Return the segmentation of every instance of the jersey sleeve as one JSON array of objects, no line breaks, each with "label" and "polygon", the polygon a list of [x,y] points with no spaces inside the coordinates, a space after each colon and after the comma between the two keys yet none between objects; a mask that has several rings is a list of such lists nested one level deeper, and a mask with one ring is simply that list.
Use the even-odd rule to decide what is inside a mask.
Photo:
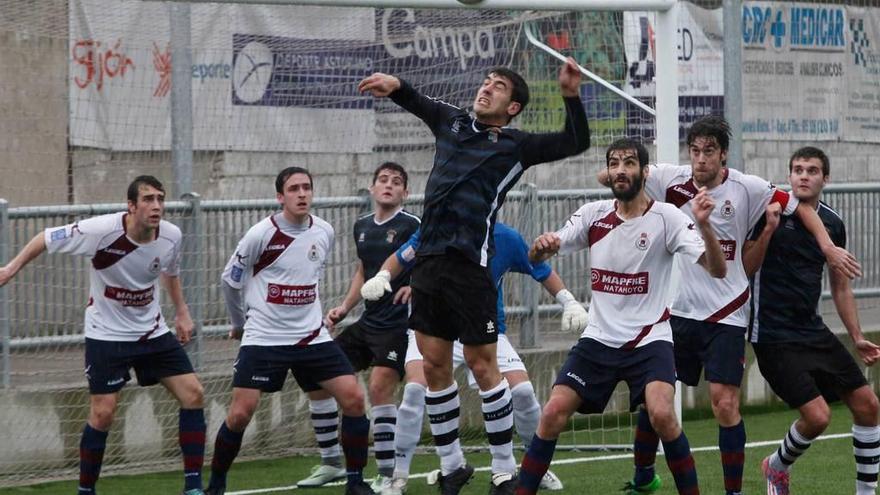
[{"label": "jersey sleeve", "polygon": [[414,265],[416,252],[419,246],[420,230],[416,230],[405,243],[400,246],[395,253],[395,255],[398,261],[404,268],[404,270],[409,270]]},{"label": "jersey sleeve", "polygon": [[106,233],[107,217],[93,217],[59,227],[52,227],[44,230],[44,239],[48,253],[60,253],[76,255],[93,256],[98,248],[99,243]]},{"label": "jersey sleeve", "polygon": [[683,166],[659,163],[661,164],[650,165],[648,170],[649,174],[645,181],[645,191],[650,198],[656,201],[665,201],[666,195],[666,190],[670,185],[673,178],[680,174],[683,168],[689,168],[687,165]]},{"label": "jersey sleeve", "polygon": [[746,189],[748,197],[748,223],[750,230],[754,230],[754,227],[760,219],[765,215],[767,206],[774,202],[779,203],[782,208],[782,215],[788,216],[794,213],[799,203],[792,193],[788,193],[780,190],[767,181],[757,176],[747,174],[743,174],[740,179]]},{"label": "jersey sleeve", "polygon": [[462,111],[458,107],[434,98],[423,95],[413,88],[407,81],[400,79],[400,88],[390,94],[389,97],[392,101],[424,122],[434,131],[441,123],[447,121],[454,113]]},{"label": "jersey sleeve", "polygon": [[846,248],[847,240],[846,230],[844,222],[840,220],[834,230],[831,234],[831,238],[835,245],[842,248]]},{"label": "jersey sleeve", "polygon": [[564,106],[566,114],[564,129],[560,132],[536,134],[527,134],[522,144],[522,163],[525,168],[532,165],[554,161],[578,154],[586,150],[590,144],[590,133],[587,116],[582,102],[578,96],[564,98]]},{"label": "jersey sleeve", "polygon": [[591,203],[584,205],[580,208],[567,220],[565,224],[557,233],[561,240],[561,244],[559,254],[564,255],[580,250],[585,249],[589,247],[588,230],[587,226],[589,223],[593,214],[594,208]]},{"label": "jersey sleeve", "polygon": [[671,253],[681,255],[685,262],[696,263],[705,251],[705,244],[696,226],[692,220],[678,209],[670,209],[668,215],[666,215],[666,242],[667,250]]},{"label": "jersey sleeve", "polygon": [[236,289],[241,289],[260,253],[260,239],[253,229],[246,233],[244,237],[239,241],[235,251],[227,263],[221,277],[223,282]]},{"label": "jersey sleeve", "polygon": [[167,265],[163,267],[162,272],[164,275],[172,277],[178,277],[180,274],[181,256],[182,258],[181,251],[182,242],[179,236],[172,249],[172,252]]}]

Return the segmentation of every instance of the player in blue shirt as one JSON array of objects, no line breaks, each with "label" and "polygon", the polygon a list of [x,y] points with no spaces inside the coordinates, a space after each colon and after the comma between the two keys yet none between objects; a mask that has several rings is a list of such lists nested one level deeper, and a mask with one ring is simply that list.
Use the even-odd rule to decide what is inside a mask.
[{"label": "player in blue shirt", "polygon": [[[521,359],[506,337],[502,284],[504,275],[510,271],[527,274],[542,284],[563,306],[563,329],[567,331],[580,331],[587,323],[587,312],[566,288],[557,273],[545,262],[533,264],[528,261],[528,246],[517,231],[503,223],[496,223],[494,231],[495,254],[490,261],[492,280],[497,289],[498,333],[497,360],[500,371],[510,384],[515,429],[524,445],[529,445],[537,427],[541,408]],[[406,360],[407,381],[398,414],[395,449],[396,462],[391,488],[383,491],[383,495],[398,495],[405,489],[412,456],[420,437],[426,390],[422,356],[411,334]],[[382,267],[390,278],[412,266],[419,243],[420,232],[416,232]],[[366,299],[379,297],[393,289],[381,275],[365,282],[362,292]],[[542,479],[542,489],[561,490],[563,485],[551,471]],[[465,363],[461,343],[456,341],[453,351],[453,368]],[[396,294],[396,301],[407,302],[409,294],[406,288]],[[473,387],[476,383],[471,373],[468,380]]]}]

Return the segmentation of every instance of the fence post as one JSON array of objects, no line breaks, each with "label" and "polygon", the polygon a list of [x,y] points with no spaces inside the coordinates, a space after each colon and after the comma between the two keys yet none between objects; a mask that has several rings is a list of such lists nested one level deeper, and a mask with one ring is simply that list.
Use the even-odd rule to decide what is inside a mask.
[{"label": "fence post", "polygon": [[[519,343],[519,348],[535,348],[540,321],[539,308],[539,290],[538,285],[529,281],[521,285],[523,305],[528,309],[521,323]],[[521,187],[524,193],[522,212],[523,225],[522,233],[529,243],[537,236],[538,224],[538,207],[537,194],[538,190],[535,184],[525,182]]]},{"label": "fence post", "polygon": [[[4,389],[8,389],[11,384],[11,358],[10,345],[11,334],[9,304],[7,288],[8,287],[4,286],[0,288],[0,339],[2,339],[2,384]],[[9,213],[8,202],[4,199],[0,199],[0,266],[4,266],[8,260],[8,247],[10,236]]]},{"label": "fence post", "polygon": [[191,192],[186,194],[182,198],[189,206],[189,215],[186,220],[186,227],[183,233],[183,242],[182,273],[186,299],[194,325],[193,331],[194,335],[190,347],[190,351],[195,369],[200,370],[203,363],[204,292],[206,288],[204,254],[202,247],[203,231],[205,227],[201,207],[201,197],[196,193]]}]

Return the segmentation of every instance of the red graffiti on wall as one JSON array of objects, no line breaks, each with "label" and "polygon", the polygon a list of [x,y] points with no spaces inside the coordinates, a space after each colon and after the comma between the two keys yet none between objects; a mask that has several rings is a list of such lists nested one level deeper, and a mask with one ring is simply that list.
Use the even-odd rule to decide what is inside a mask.
[{"label": "red graffiti on wall", "polygon": [[93,83],[98,91],[102,90],[105,78],[110,79],[118,77],[123,78],[129,68],[135,69],[132,59],[127,56],[121,48],[122,40],[118,39],[114,45],[110,46],[97,40],[89,39],[84,39],[76,42],[72,49],[73,60],[82,68],[83,72],[79,75],[74,75],[74,81],[80,89],[84,89]]},{"label": "red graffiti on wall", "polygon": [[172,68],[170,44],[167,44],[164,51],[160,49],[158,45],[154,41],[153,46],[153,65],[160,78],[158,84],[154,90],[153,96],[161,98],[167,96],[171,87],[171,76]]}]

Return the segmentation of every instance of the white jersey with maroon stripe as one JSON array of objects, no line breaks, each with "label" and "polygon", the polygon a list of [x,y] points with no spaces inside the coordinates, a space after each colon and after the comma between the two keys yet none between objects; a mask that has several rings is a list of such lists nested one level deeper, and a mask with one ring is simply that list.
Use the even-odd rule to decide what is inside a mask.
[{"label": "white jersey with maroon stripe", "polygon": [[657,340],[672,341],[668,310],[669,290],[674,254],[679,252],[690,264],[695,264],[705,249],[702,239],[691,220],[671,205],[653,202],[642,216],[624,221],[616,214],[616,200],[606,200],[586,204],[573,214],[558,234],[561,239],[561,255],[589,247],[591,270],[592,301],[590,305],[589,322],[581,337],[589,337],[613,348],[635,348]]},{"label": "white jersey with maroon stripe", "polygon": [[170,276],[179,276],[181,233],[178,226],[162,220],[154,240],[146,244],[137,244],[126,235],[125,220],[127,213],[122,212],[85,219],[65,226],[49,228],[43,232],[48,252],[90,256],[90,300],[85,312],[85,336],[93,339],[111,341],[135,341],[158,337],[169,331],[161,312],[159,283],[160,272]]},{"label": "white jersey with maroon stripe", "polygon": [[[672,315],[701,321],[716,322],[743,327],[747,326],[748,316],[749,284],[742,262],[741,249],[749,232],[765,213],[767,205],[773,202],[779,202],[785,215],[792,215],[799,202],[794,196],[777,189],[771,184],[757,176],[744,174],[736,170],[723,168],[724,179],[720,185],[707,191],[717,204],[710,216],[710,222],[718,238],[728,263],[727,275],[724,279],[713,278],[702,268],[689,263],[679,263],[681,278],[679,290],[672,307]],[[693,218],[690,200],[699,192],[692,179],[691,165],[680,166],[659,164],[651,166],[645,188],[647,193],[652,199],[669,203],[681,209],[689,218]]]},{"label": "white jersey with maroon stripe", "polygon": [[223,281],[234,288],[243,289],[246,315],[242,345],[276,346],[281,345],[309,345],[333,340],[324,326],[318,287],[326,261],[333,249],[334,230],[330,224],[311,214],[308,228],[294,226],[286,222],[280,212],[260,221],[245,234],[226,266],[222,276]]}]

